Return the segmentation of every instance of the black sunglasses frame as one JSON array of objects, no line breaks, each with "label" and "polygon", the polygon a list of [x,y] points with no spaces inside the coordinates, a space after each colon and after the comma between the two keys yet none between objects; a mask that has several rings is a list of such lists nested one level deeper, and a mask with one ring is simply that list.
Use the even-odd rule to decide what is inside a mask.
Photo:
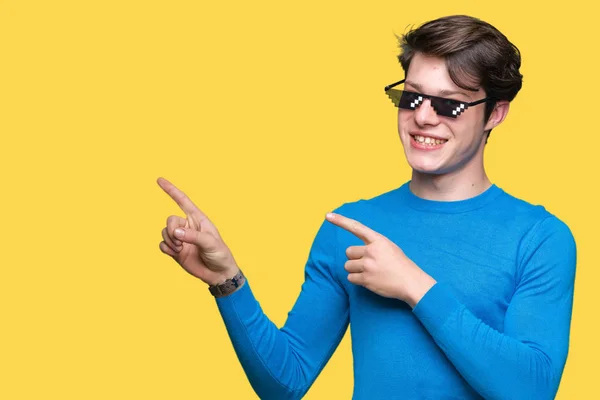
[{"label": "black sunglasses frame", "polygon": [[[457,118],[460,113],[464,112],[468,107],[495,100],[491,97],[487,97],[483,99],[472,102],[467,102],[435,96],[404,90],[401,91],[406,93],[420,96],[425,99],[429,99],[433,102],[437,101],[449,103],[453,103],[457,105],[455,110],[456,114],[441,112],[434,107],[437,114],[447,117],[453,118]],[[390,94],[387,92],[392,88],[405,82],[405,79],[403,79],[387,86],[386,85],[384,89],[386,93],[391,98]],[[420,104],[413,107],[399,107],[400,102],[398,100],[398,105],[394,104],[399,108],[407,109],[411,110],[415,110]]]}]

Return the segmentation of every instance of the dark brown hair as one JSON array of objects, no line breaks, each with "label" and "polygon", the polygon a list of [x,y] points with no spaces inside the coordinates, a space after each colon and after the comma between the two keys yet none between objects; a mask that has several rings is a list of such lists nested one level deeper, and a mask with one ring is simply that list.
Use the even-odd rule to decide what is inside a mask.
[{"label": "dark brown hair", "polygon": [[523,75],[519,72],[521,61],[520,51],[504,35],[493,26],[476,18],[464,15],[456,15],[444,17],[425,23],[416,29],[411,30],[398,38],[401,53],[398,58],[406,74],[415,53],[444,58],[452,81],[458,86],[466,90],[477,91],[479,86],[484,90],[487,96],[496,100],[486,103],[485,122],[489,119],[496,102],[501,100],[512,101],[521,88]]}]

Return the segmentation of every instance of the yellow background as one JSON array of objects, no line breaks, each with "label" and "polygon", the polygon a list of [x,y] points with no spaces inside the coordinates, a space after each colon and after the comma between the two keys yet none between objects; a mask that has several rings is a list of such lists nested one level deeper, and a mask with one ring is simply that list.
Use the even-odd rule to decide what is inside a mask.
[{"label": "yellow background", "polygon": [[[403,77],[394,33],[445,14],[467,13],[490,22],[506,34],[523,52],[524,87],[514,102],[507,121],[492,133],[486,153],[487,170],[493,182],[517,197],[542,205],[570,225],[578,245],[578,266],[570,352],[558,399],[598,398],[597,380],[598,248],[594,242],[599,221],[592,189],[597,182],[599,85],[593,58],[598,39],[596,13],[586,8],[585,0],[535,6],[523,1],[485,2],[427,1],[303,1],[22,1],[0,1],[0,166],[1,170],[0,305],[0,399],[80,399],[135,398],[154,399],[255,398],[235,355],[212,297],[204,284],[184,272],[157,248],[167,216],[182,213],[154,181],[162,175],[180,187],[214,220],[247,275],[267,315],[280,326],[299,293],[308,249],[326,212],[345,202],[374,196],[403,184],[411,176],[396,131],[396,111],[382,87]],[[310,399],[350,399],[352,390],[352,364],[348,336],[305,398]]]}]

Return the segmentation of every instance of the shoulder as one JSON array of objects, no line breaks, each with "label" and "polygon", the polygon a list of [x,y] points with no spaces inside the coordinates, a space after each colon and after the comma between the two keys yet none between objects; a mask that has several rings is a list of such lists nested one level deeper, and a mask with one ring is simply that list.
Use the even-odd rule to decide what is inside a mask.
[{"label": "shoulder", "polygon": [[540,204],[534,204],[506,193],[503,200],[506,204],[504,212],[507,223],[520,227],[522,233],[518,245],[517,262],[519,270],[523,273],[537,265],[541,270],[568,273],[574,272],[576,261],[576,244],[574,234],[566,222]]},{"label": "shoulder", "polygon": [[511,227],[522,232],[524,241],[530,240],[535,237],[544,236],[550,234],[555,235],[559,235],[565,238],[572,238],[572,233],[566,222],[549,210],[542,204],[534,204],[530,202],[503,191],[503,195],[498,197],[493,207],[496,211],[498,217]]},{"label": "shoulder", "polygon": [[513,222],[519,221],[529,226],[528,232],[530,235],[535,233],[539,235],[541,233],[552,234],[559,234],[568,236],[572,236],[571,230],[565,222],[541,204],[534,204],[505,192],[499,199],[499,208],[507,220]]}]

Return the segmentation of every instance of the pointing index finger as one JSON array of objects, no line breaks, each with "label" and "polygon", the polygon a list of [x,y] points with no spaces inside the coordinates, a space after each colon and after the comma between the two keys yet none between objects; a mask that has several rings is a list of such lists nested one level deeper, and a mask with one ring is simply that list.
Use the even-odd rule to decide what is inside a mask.
[{"label": "pointing index finger", "polygon": [[328,221],[348,231],[358,237],[362,240],[367,244],[374,242],[379,236],[379,234],[366,226],[355,220],[346,217],[339,214],[332,213],[328,213],[326,217]]},{"label": "pointing index finger", "polygon": [[183,210],[186,215],[199,214],[205,217],[203,213],[199,209],[187,196],[187,195],[176,187],[170,182],[164,178],[160,177],[157,181],[159,185],[179,206]]}]

